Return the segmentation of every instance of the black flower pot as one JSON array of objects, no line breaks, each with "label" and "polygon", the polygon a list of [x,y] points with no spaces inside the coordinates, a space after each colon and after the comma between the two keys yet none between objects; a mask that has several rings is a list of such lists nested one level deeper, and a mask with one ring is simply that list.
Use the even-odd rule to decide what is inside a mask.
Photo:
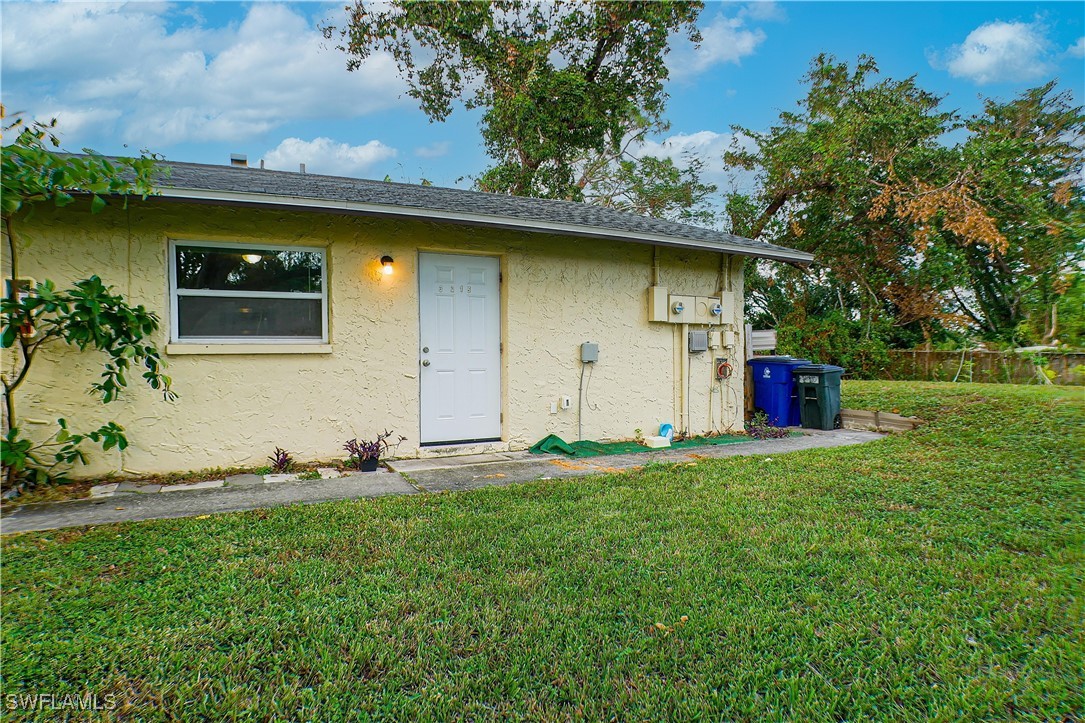
[{"label": "black flower pot", "polygon": [[363,472],[373,472],[377,470],[379,463],[378,458],[373,458],[363,459],[360,463],[359,470]]}]

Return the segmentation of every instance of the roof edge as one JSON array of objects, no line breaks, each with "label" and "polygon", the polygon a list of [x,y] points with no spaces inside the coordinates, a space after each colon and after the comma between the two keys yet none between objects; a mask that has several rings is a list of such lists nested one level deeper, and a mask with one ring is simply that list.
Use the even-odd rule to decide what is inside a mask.
[{"label": "roof edge", "polygon": [[272,207],[303,208],[353,214],[421,220],[436,220],[453,223],[513,229],[530,232],[631,241],[648,244],[721,252],[737,255],[803,264],[811,263],[814,259],[813,254],[765,243],[764,250],[738,244],[697,240],[659,234],[628,231],[576,224],[529,220],[486,214],[453,212],[427,208],[273,194],[229,191],[216,191],[169,186],[159,188],[156,196],[171,199]]}]

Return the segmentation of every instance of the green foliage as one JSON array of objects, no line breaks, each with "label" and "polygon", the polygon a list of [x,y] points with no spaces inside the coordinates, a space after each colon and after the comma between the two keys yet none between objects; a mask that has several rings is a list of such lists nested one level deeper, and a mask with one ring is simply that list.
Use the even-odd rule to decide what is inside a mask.
[{"label": "green foliage", "polygon": [[[960,149],[963,166],[975,175],[976,198],[989,212],[1006,240],[1005,246],[947,244],[947,252],[953,255],[951,284],[965,285],[971,293],[969,300],[959,299],[959,309],[976,323],[986,337],[1029,343],[1048,343],[1059,333],[1051,310],[1080,278],[1085,256],[1085,191],[1080,173],[1085,154],[1085,115],[1081,106],[1074,106],[1072,92],[1054,93],[1055,80],[1004,103],[988,98],[983,113],[971,118],[966,125],[971,134]],[[1022,321],[1030,333],[1022,337],[1017,334]]]},{"label": "green foliage", "polygon": [[765,297],[757,301],[778,320],[803,302],[790,288],[806,293],[812,284],[826,287],[823,297],[838,295],[838,308],[853,312],[869,325],[888,319],[895,328],[916,329],[929,341],[946,329],[978,334],[988,339],[1012,340],[1023,319],[1042,331],[1034,341],[1051,338],[1050,311],[1080,272],[1085,224],[1080,169],[1085,115],[1070,103],[1071,94],[1053,94],[1053,83],[1026,92],[1007,104],[988,100],[982,113],[965,120],[942,108],[942,98],[920,88],[913,79],[880,79],[874,59],[862,56],[853,68],[824,54],[815,59],[806,80],[809,88],[797,111],[781,113],[779,124],[762,133],[735,127],[737,141],[725,159],[733,167],[759,171],[764,183],[755,197],[731,198],[728,209],[734,231],[816,253],[819,265],[812,278],[796,286],[794,272],[773,270],[764,281],[776,281],[774,292],[755,278],[750,290]]},{"label": "green foliage", "polygon": [[[1031,333],[1026,338],[1039,338],[1039,325],[1053,332],[1050,339],[1053,344],[1056,340],[1064,345],[1076,348],[1085,348],[1085,273],[1079,273],[1073,275],[1065,291],[1057,300],[1054,311],[1054,325],[1050,323],[1051,317],[1046,314],[1036,314],[1031,317],[1032,322]],[[1036,325],[1037,316],[1041,323]]]},{"label": "green foliage", "polygon": [[870,330],[863,322],[851,319],[837,309],[822,316],[808,317],[797,311],[784,317],[777,328],[778,352],[808,359],[816,363],[835,364],[844,368],[850,376],[863,379],[872,379],[884,376],[890,362],[886,339],[888,335],[883,323],[878,329]]},{"label": "green foliage", "polygon": [[767,412],[762,411],[756,411],[753,415],[747,427],[747,434],[752,437],[759,440],[776,439],[785,438],[790,436],[790,431],[785,427],[778,427],[769,424]]},{"label": "green foliage", "polygon": [[[130,373],[141,370],[143,380],[170,401],[176,397],[156,346],[149,341],[159,328],[159,318],[141,305],[133,307],[95,276],[75,282],[71,289],[59,290],[50,279],[23,290],[13,283],[0,303],[0,347],[17,351],[0,376],[4,392],[6,433],[4,486],[10,487],[20,482],[38,483],[48,478],[62,480],[64,466],[87,461],[81,445],[89,440],[107,451],[115,447],[122,450],[129,444],[122,428],[112,421],[87,434],[70,433],[65,420],[59,420],[60,430],[44,442],[36,444],[21,435],[14,394],[27,377],[39,350],[48,343],[63,343],[81,351],[92,349],[106,354],[101,379],[90,386],[104,404],[115,400],[128,383]],[[2,213],[8,248],[11,278],[18,280],[20,244],[15,234],[16,220],[31,212],[35,204],[50,203],[59,207],[71,205],[79,194],[90,196],[90,213],[98,213],[108,205],[107,198],[151,194],[156,167],[154,157],[110,159],[87,150],[87,156],[74,156],[49,150],[59,146],[52,123],[26,122],[18,118],[6,126],[6,130],[17,134],[14,142],[3,146],[0,156],[2,168]]]},{"label": "green foliage", "polygon": [[6,432],[0,457],[3,466],[10,476],[6,481],[7,486],[21,484],[31,487],[46,483],[61,483],[67,481],[66,472],[75,462],[86,463],[86,456],[82,446],[85,441],[95,442],[105,451],[115,448],[123,451],[129,444],[123,428],[112,421],[93,431],[82,434],[73,434],[68,428],[66,419],[57,419],[59,429],[49,439],[38,443],[20,436],[19,427],[13,427]]},{"label": "green foliage", "polygon": [[85,156],[74,156],[49,150],[49,146],[59,147],[59,141],[52,133],[57,121],[46,124],[39,122],[27,123],[17,117],[5,130],[18,133],[15,142],[3,146],[0,164],[2,171],[0,205],[4,217],[9,218],[22,209],[40,202],[51,202],[60,208],[74,202],[76,194],[89,194],[91,199],[90,212],[97,213],[107,207],[107,197],[137,195],[145,197],[153,192],[153,178],[157,170],[154,157],[144,155],[138,158],[108,158],[84,148]]},{"label": "green foliage", "polygon": [[141,305],[131,306],[95,275],[75,283],[73,289],[60,291],[48,280],[36,285],[30,293],[0,300],[1,329],[0,346],[7,349],[19,343],[28,355],[34,354],[41,345],[54,340],[61,341],[82,351],[91,348],[107,354],[100,381],[92,384],[91,390],[100,395],[103,403],[114,401],[127,384],[127,375],[132,368],[143,369],[142,378],[152,389],[161,390],[166,401],[177,397],[171,389],[171,378],[163,373],[163,363],[155,345],[147,341],[159,328],[159,318]]},{"label": "green foliage", "polygon": [[140,720],[648,720],[759,721],[1074,720],[1082,709],[1081,581],[1085,567],[1081,522],[1085,513],[1081,447],[1085,418],[1079,390],[1001,385],[843,382],[844,406],[917,415],[928,421],[917,430],[852,447],[697,461],[695,466],[654,464],[623,474],[552,480],[453,494],[424,494],[5,536],[2,608],[5,694],[44,691],[117,693],[117,718]]},{"label": "green foliage", "polygon": [[709,204],[710,199],[718,190],[716,186],[701,181],[706,162],[692,156],[682,168],[671,159],[650,156],[628,157],[621,156],[611,162],[603,163],[598,171],[586,168],[586,175],[591,175],[591,181],[585,187],[585,200],[590,203],[651,217],[706,226],[712,226],[715,218]]},{"label": "green foliage", "polygon": [[494,2],[439,2],[399,0],[382,4],[355,2],[347,28],[324,28],[326,38],[339,37],[349,57],[348,68],[356,71],[376,52],[386,51],[394,58],[412,96],[432,121],[445,120],[458,100],[468,109],[484,109],[481,123],[483,142],[494,163],[478,181],[484,190],[520,195],[581,200],[584,181],[578,178],[578,165],[604,155],[618,155],[626,134],[637,128],[660,125],[666,97],[663,84],[669,74],[664,61],[672,35],[683,34],[695,42],[701,40],[695,26],[702,2],[530,2],[526,0],[498,0]]}]

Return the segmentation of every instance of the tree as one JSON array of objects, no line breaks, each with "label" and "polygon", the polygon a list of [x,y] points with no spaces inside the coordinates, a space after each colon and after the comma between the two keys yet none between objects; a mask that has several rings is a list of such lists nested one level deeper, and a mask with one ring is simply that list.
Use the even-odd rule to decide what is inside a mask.
[{"label": "tree", "polygon": [[1073,286],[1085,260],[1085,192],[1080,175],[1085,145],[1085,117],[1080,106],[1073,106],[1071,92],[1054,93],[1054,81],[1024,92],[1010,102],[986,101],[983,113],[972,117],[966,125],[970,133],[961,150],[963,166],[974,174],[978,200],[990,214],[1007,242],[1000,245],[962,245],[955,235],[949,238],[955,278],[951,287],[964,287],[969,293],[955,297],[958,308],[989,336],[1050,343],[1059,334],[1058,311],[1060,298]]},{"label": "tree", "polygon": [[592,180],[584,186],[584,199],[590,203],[646,216],[711,227],[716,216],[710,206],[710,199],[717,191],[717,187],[702,180],[705,164],[703,159],[693,157],[687,158],[685,167],[678,166],[672,159],[632,155],[615,159],[601,159],[599,169],[586,169],[584,175],[590,173]]},{"label": "tree", "polygon": [[483,142],[494,163],[477,181],[482,190],[539,197],[581,200],[589,179],[579,171],[597,164],[599,156],[615,160],[631,131],[663,127],[662,111],[667,97],[662,86],[668,75],[665,58],[671,36],[680,32],[696,43],[701,39],[694,25],[704,4],[700,2],[602,2],[499,0],[492,2],[440,2],[401,0],[371,4],[357,0],[346,28],[325,27],[326,38],[341,37],[351,71],[359,69],[377,51],[391,54],[413,97],[432,122],[446,119],[460,99],[467,109],[485,108],[481,124]]},{"label": "tree", "polygon": [[105,452],[114,447],[123,449],[129,444],[123,428],[112,421],[88,433],[72,433],[64,419],[58,420],[58,431],[42,443],[30,440],[20,433],[15,391],[24,383],[42,346],[63,343],[84,351],[91,347],[107,354],[100,380],[90,389],[106,403],[119,397],[131,368],[143,368],[142,376],[148,385],[162,392],[166,399],[176,398],[157,349],[149,339],[159,327],[158,317],[141,306],[132,306],[94,276],[75,282],[71,289],[61,290],[49,279],[28,288],[19,287],[19,256],[21,244],[16,233],[17,222],[37,204],[51,203],[59,207],[75,203],[77,194],[90,195],[89,209],[94,214],[104,209],[112,196],[147,195],[153,192],[154,157],[111,159],[89,152],[85,157],[52,152],[47,145],[60,146],[49,123],[25,123],[18,118],[4,129],[18,134],[14,142],[2,148],[2,214],[9,258],[10,280],[0,306],[0,347],[17,352],[0,377],[4,398],[4,486],[10,487],[21,481],[37,484],[50,478],[62,479],[58,471],[77,461],[86,462],[81,446],[86,440],[100,444]]},{"label": "tree", "polygon": [[[822,279],[845,296],[859,299],[853,309],[871,330],[887,318],[895,328],[920,328],[928,340],[940,327],[977,331],[996,339],[1011,337],[1024,312],[1024,305],[1011,303],[1026,287],[1049,299],[1027,276],[1043,274],[1053,279],[1073,263],[1073,239],[1080,239],[1080,198],[1075,207],[1068,169],[1075,167],[1074,138],[1080,136],[1080,111],[1050,95],[1051,87],[1036,90],[1005,106],[989,101],[984,113],[965,122],[941,107],[942,99],[918,87],[914,80],[878,79],[877,63],[865,56],[852,68],[824,54],[816,58],[806,79],[810,89],[796,112],[781,113],[779,124],[763,134],[736,127],[753,147],[736,144],[725,158],[730,165],[761,172],[762,185],[755,197],[740,205],[747,234],[814,252],[827,270]],[[948,144],[947,133],[963,130],[971,133],[964,143]]]}]

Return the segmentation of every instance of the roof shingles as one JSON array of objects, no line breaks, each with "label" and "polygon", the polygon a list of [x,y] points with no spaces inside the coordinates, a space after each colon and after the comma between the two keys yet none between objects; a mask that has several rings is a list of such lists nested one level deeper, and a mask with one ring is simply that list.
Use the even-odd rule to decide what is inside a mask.
[{"label": "roof shingles", "polygon": [[176,162],[161,163],[170,168],[169,175],[158,183],[165,195],[173,197],[215,198],[219,200],[280,205],[287,199],[307,201],[303,205],[341,211],[361,206],[373,213],[395,216],[407,211],[435,213],[438,219],[460,218],[462,222],[501,226],[529,227],[539,223],[539,231],[586,236],[621,236],[644,243],[665,243],[669,240],[676,245],[805,263],[813,258],[807,253],[714,230],[647,217],[589,204],[514,196],[465,190],[313,174]]}]

